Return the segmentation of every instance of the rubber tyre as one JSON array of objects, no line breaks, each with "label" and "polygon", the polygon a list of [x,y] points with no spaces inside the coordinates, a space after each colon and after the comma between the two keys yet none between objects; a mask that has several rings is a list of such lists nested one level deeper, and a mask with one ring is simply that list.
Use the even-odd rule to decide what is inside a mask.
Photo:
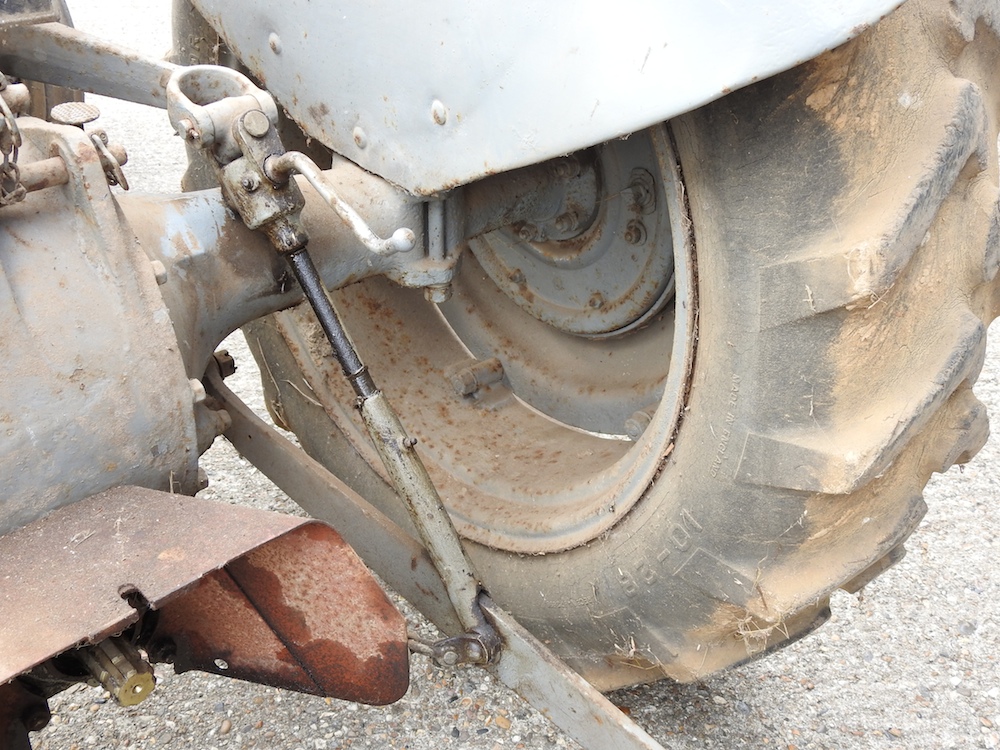
[{"label": "rubber tyre", "polygon": [[[471,543],[468,548],[493,597],[602,690],[657,679],[694,680],[788,642],[823,621],[833,589],[856,590],[899,557],[905,540],[925,512],[920,492],[931,474],[972,457],[988,436],[987,413],[970,390],[984,359],[985,325],[994,315],[1000,240],[997,204],[997,90],[991,83],[998,68],[995,10],[912,0],[857,39],[805,65],[737,92],[669,123],[684,178],[696,256],[698,317],[696,359],[689,379],[683,420],[659,475],[630,512],[610,531],[584,545],[549,555],[518,555]],[[298,433],[304,447],[379,506],[393,508],[391,491],[332,421],[334,389],[316,369],[324,354],[302,312],[251,325],[247,336],[263,367],[266,395],[278,420]]]}]

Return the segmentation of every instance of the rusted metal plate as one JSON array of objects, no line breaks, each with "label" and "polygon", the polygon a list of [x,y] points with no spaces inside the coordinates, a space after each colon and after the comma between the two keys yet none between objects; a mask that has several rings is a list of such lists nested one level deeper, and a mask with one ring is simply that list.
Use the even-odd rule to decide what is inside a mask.
[{"label": "rusted metal plate", "polygon": [[65,508],[0,539],[0,684],[58,653],[119,633],[138,619],[138,613],[121,596],[138,590],[159,614],[157,638],[177,637],[178,659],[184,666],[222,673],[214,660],[231,658],[241,669],[233,675],[319,694],[370,702],[388,702],[401,696],[409,683],[405,623],[361,561],[333,529],[320,522],[140,488],[118,487]]},{"label": "rusted metal plate", "polygon": [[197,590],[164,607],[154,637],[169,637],[176,646],[175,670],[197,669],[300,691],[374,704],[386,704],[401,698],[408,686],[408,654],[404,621],[349,546],[326,524],[309,523],[251,552],[199,582]]}]

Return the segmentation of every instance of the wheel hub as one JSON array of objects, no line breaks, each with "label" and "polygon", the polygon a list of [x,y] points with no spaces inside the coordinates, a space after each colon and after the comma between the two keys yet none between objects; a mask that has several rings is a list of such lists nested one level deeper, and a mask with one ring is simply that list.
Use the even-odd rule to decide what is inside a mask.
[{"label": "wheel hub", "polygon": [[605,144],[593,158],[577,161],[579,174],[567,184],[566,196],[539,221],[523,222],[483,236],[469,243],[480,265],[500,290],[533,317],[567,333],[592,337],[619,335],[643,325],[661,311],[673,295],[673,245],[668,211],[662,210],[653,174],[641,165],[655,162],[649,141],[642,137]]}]

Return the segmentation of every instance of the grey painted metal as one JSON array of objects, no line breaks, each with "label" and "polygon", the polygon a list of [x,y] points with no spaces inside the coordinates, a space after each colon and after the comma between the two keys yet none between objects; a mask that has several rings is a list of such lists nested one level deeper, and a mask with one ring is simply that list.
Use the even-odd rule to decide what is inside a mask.
[{"label": "grey painted metal", "polygon": [[[226,387],[217,369],[212,368],[205,378],[209,389],[234,419],[226,436],[244,456],[310,514],[332,524],[370,567],[446,632],[459,632],[460,626],[451,607],[446,588],[426,549],[410,535],[322,466],[266,424]],[[661,746],[501,609],[487,599],[481,598],[483,609],[505,644],[499,663],[491,668],[496,676],[544,714],[564,732],[592,750],[661,750]]]},{"label": "grey painted metal", "polygon": [[673,0],[625,0],[614,5],[544,0],[471,5],[461,0],[441,0],[431,5],[400,0],[377,3],[247,0],[193,0],[234,51],[308,133],[369,170],[413,192],[428,195],[494,173],[548,159],[639,130],[717,98],[734,89],[793,66],[847,40],[891,10],[901,0]]},{"label": "grey painted metal", "polygon": [[277,123],[278,115],[274,99],[238,71],[219,66],[197,65],[175,69],[166,84],[167,108],[171,124],[179,135],[197,148],[212,148],[215,156],[222,164],[226,164],[241,155],[240,147],[235,138],[233,124],[239,116],[250,111],[261,110],[271,123]]},{"label": "grey painted metal", "polygon": [[[166,282],[160,288],[176,330],[179,347],[190,377],[200,377],[219,341],[248,321],[301,302],[303,293],[263,235],[246,229],[225,203],[218,188],[175,196],[124,195],[117,197],[123,212],[147,254],[164,265]],[[387,257],[374,254],[364,247],[352,231],[302,177],[297,180],[307,200],[301,221],[310,235],[310,247],[323,283],[329,288],[338,288],[375,274],[385,274],[402,284],[422,285],[428,278],[421,248]],[[421,207],[410,197],[347,161],[340,161],[324,178],[335,182],[350,202],[376,214],[375,227],[421,226]]]},{"label": "grey painted metal", "polygon": [[55,0],[15,0],[15,2],[5,2],[0,10],[0,30],[17,25],[38,23],[58,20],[60,16],[60,4]]},{"label": "grey painted metal", "polygon": [[551,721],[589,750],[664,750],[662,746],[596,689],[570,668],[511,616],[485,597],[482,608],[504,640],[504,649],[499,662],[491,671],[506,685],[539,710]]},{"label": "grey painted metal", "polygon": [[[563,195],[551,187],[518,196],[527,214],[504,231],[481,234],[470,241],[472,252],[495,285],[530,315],[562,331],[593,337],[619,335],[647,324],[673,298],[673,229],[671,217],[683,211],[674,177],[660,164],[677,162],[669,143],[661,144],[644,132],[549,164],[549,171],[564,171]],[[474,219],[480,221],[489,216],[481,208],[494,195],[501,197],[500,207],[508,204],[523,180],[521,173],[537,175],[546,164],[485,179],[468,187],[468,204],[478,207]],[[649,179],[641,190],[639,175]]]},{"label": "grey painted metal", "polygon": [[54,84],[158,107],[166,107],[165,86],[176,66],[111,43],[59,23],[47,23],[6,30],[0,42],[0,67],[4,72],[31,80]]},{"label": "grey painted metal", "polygon": [[[172,326],[148,259],[136,245],[133,233],[121,222],[105,178],[104,169],[89,137],[77,127],[52,125],[30,118],[18,119],[23,139],[19,162],[40,164],[39,174],[66,184],[30,192],[21,204],[3,207],[0,225],[0,325],[5,333],[0,341],[0,418],[6,426],[0,433],[0,533],[19,527],[54,509],[121,483],[138,484],[156,489],[194,491],[197,487],[197,458],[192,389],[177,348]],[[62,168],[53,169],[52,154],[61,156]]]}]

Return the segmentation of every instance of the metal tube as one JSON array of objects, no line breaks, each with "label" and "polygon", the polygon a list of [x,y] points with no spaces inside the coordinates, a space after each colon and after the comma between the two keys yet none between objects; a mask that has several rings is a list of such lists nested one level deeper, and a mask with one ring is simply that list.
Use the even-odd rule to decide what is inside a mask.
[{"label": "metal tube", "polygon": [[377,388],[367,368],[361,360],[327,293],[307,251],[303,248],[285,256],[329,341],[336,357],[358,397],[360,411],[370,437],[389,475],[392,485],[406,505],[415,526],[445,584],[461,624],[469,631],[482,627],[484,622],[478,603],[480,588],[477,577],[461,543],[460,538],[426,469],[415,450],[416,440],[407,436],[401,422],[385,397]]},{"label": "metal tube", "polygon": [[31,192],[59,185],[66,184],[69,180],[69,175],[65,161],[59,155],[45,159],[26,163],[20,167],[20,180],[26,191]]},{"label": "metal tube", "polygon": [[408,437],[397,415],[380,391],[360,404],[362,418],[394,486],[404,501],[422,541],[444,582],[459,619],[465,629],[470,632],[481,626],[483,622],[478,602],[480,588],[477,577],[466,555],[457,532],[426,469],[415,450],[416,440]]},{"label": "metal tube", "polygon": [[428,254],[429,259],[433,261],[444,261],[446,252],[445,235],[445,204],[443,200],[432,200],[427,203],[427,232]]},{"label": "metal tube", "polygon": [[299,152],[292,151],[268,157],[264,165],[265,172],[271,180],[277,184],[281,184],[288,180],[291,175],[297,173],[303,176],[324,200],[350,227],[366,248],[377,255],[389,255],[414,249],[416,240],[415,233],[409,228],[398,228],[389,239],[384,239],[375,234],[366,222],[349,204],[344,201],[323,177],[322,171],[310,158]]},{"label": "metal tube", "polygon": [[362,399],[369,399],[377,394],[377,389],[370,374],[358,355],[354,346],[329,298],[321,279],[307,251],[303,248],[287,255],[286,257],[306,298],[310,303],[333,349],[336,357],[357,395]]},{"label": "metal tube", "polygon": [[46,23],[6,29],[0,63],[4,72],[28,79],[82,90],[161,108],[166,108],[165,85],[177,66],[111,43],[59,23]]}]

